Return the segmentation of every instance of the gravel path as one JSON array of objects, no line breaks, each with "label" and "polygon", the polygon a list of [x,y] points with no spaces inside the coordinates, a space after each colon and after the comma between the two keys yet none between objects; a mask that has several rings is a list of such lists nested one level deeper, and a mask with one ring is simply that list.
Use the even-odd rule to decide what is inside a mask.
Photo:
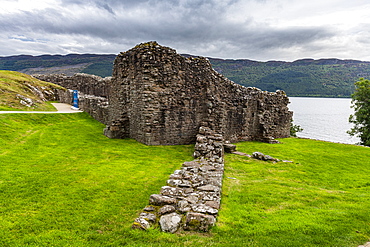
[{"label": "gravel path", "polygon": [[75,113],[84,112],[80,110],[73,110],[71,107],[71,105],[62,103],[52,103],[52,105],[58,110],[56,111],[0,111],[0,114],[13,113],[41,113],[45,114],[58,113]]}]

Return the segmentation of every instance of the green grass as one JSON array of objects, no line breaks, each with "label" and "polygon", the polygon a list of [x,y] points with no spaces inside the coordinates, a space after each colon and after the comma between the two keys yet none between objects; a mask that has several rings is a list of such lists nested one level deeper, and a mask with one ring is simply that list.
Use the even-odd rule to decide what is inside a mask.
[{"label": "green grass", "polygon": [[[238,144],[238,150],[250,154],[255,151],[259,151],[280,159],[288,159],[294,163],[277,163],[258,161],[235,155],[227,155],[220,222],[219,230],[227,229],[236,241],[245,239],[252,246],[358,246],[358,244],[367,242],[370,238],[369,192],[370,148],[303,139],[282,139],[282,144],[273,145],[269,144],[250,142]],[[226,179],[231,176],[237,179]],[[234,228],[240,229],[234,232]]]},{"label": "green grass", "polygon": [[370,240],[369,190],[370,148],[301,139],[282,139],[283,144],[272,145],[254,142],[238,143],[238,150],[247,153],[259,151],[281,159],[293,160],[293,163],[276,163],[257,161],[245,157],[227,154],[223,189],[222,206],[216,227],[208,234],[193,234],[187,233],[173,234],[161,233],[158,228],[147,231],[132,230],[131,226],[138,213],[147,205],[150,194],[158,193],[170,174],[184,162],[192,159],[193,145],[179,146],[147,146],[130,139],[125,140],[109,139],[102,135],[103,126],[84,113],[70,114],[14,114],[0,115],[0,238],[0,246],[283,246],[357,246]]},{"label": "green grass", "polygon": [[[48,102],[43,101],[31,88],[38,88],[38,90],[46,91],[50,91],[56,88],[63,88],[56,85],[48,82],[44,82],[25,74],[13,71],[0,70],[0,111],[12,111],[16,110],[27,111],[55,111],[56,109]],[[29,107],[20,103],[20,98],[16,96],[21,95],[30,99],[35,103]]]}]

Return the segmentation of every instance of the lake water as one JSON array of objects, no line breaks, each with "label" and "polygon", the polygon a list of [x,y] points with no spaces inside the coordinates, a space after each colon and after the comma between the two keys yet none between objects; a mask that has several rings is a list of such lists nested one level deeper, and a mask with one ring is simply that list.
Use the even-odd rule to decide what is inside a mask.
[{"label": "lake water", "polygon": [[351,99],[335,98],[317,98],[295,97],[289,97],[290,101],[289,107],[293,114],[294,124],[299,125],[304,129],[302,132],[298,132],[297,135],[299,137],[322,140],[326,141],[351,144],[359,143],[360,139],[356,137],[352,137],[345,132],[350,130],[353,125],[348,122],[350,114],[353,114],[353,110],[351,107]]}]

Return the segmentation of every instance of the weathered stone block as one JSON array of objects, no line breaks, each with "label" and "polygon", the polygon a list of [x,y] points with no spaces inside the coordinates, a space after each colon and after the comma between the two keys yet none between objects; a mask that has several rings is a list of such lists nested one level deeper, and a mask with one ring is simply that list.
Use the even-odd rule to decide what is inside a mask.
[{"label": "weathered stone block", "polygon": [[170,205],[166,205],[164,206],[161,208],[160,209],[158,212],[160,215],[163,215],[175,212],[176,210],[174,206]]},{"label": "weathered stone block", "polygon": [[190,212],[186,214],[186,218],[184,228],[185,230],[196,231],[200,231],[207,232],[215,224],[216,220],[214,216],[200,213],[198,213]]},{"label": "weathered stone block", "polygon": [[215,192],[219,192],[220,190],[220,188],[219,187],[214,185],[209,184],[207,185],[196,188],[200,191],[204,191]]},{"label": "weathered stone block", "polygon": [[167,232],[173,233],[177,231],[179,229],[182,218],[182,215],[175,213],[170,213],[172,214],[168,214],[161,216],[160,221],[159,221],[162,231]]},{"label": "weathered stone block", "polygon": [[232,144],[224,144],[223,147],[224,145],[224,149],[225,153],[232,153],[236,151],[236,145]]},{"label": "weathered stone block", "polygon": [[153,194],[150,196],[149,203],[156,206],[160,206],[167,205],[176,204],[177,202],[178,201],[174,198],[168,197],[169,196],[164,196],[157,194]]},{"label": "weathered stone block", "polygon": [[133,224],[132,227],[134,229],[146,230],[150,228],[150,225],[148,221],[141,217],[140,217],[136,219],[135,220]]}]

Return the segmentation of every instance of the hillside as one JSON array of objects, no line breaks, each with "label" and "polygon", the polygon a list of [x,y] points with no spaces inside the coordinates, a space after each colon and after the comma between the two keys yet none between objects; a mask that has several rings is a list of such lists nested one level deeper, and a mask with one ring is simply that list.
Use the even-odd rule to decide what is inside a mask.
[{"label": "hillside", "polygon": [[22,73],[11,71],[6,71],[0,70],[0,110],[13,110],[17,109],[22,110],[49,110],[54,108],[45,102],[55,100],[55,89],[61,89],[62,87],[46,82],[41,81],[30,76]]},{"label": "hillside", "polygon": [[284,90],[290,96],[314,96],[337,97],[349,97],[354,89],[354,83],[361,77],[369,77],[370,73],[370,62],[366,62],[353,60],[325,59],[316,60],[310,59],[299,60],[292,62],[271,61],[267,62],[259,62],[248,60],[237,60],[211,59],[210,60],[216,70],[235,82],[245,86],[254,86],[266,91]]},{"label": "hillside", "polygon": [[67,75],[72,75],[79,72],[84,73],[98,75],[104,77],[111,76],[112,72],[113,62],[116,55],[112,54],[105,55],[89,54],[69,54],[67,55],[43,55],[39,56],[23,55],[16,56],[0,57],[0,70],[8,70],[17,71],[29,74],[45,73],[49,74],[54,73],[63,73]]},{"label": "hillside", "polygon": [[[308,59],[304,59],[291,62],[275,61],[261,62],[244,59],[235,60],[225,59],[209,58],[215,70],[221,73],[231,80],[244,86],[250,86],[269,91],[284,90],[290,96],[345,97],[349,97],[354,89],[353,84],[361,77],[370,77],[370,62],[359,61],[355,60],[323,59],[318,60]],[[26,55],[5,57],[0,57],[0,69],[18,71],[29,74],[42,74],[63,73],[67,75],[72,75],[77,72],[92,74],[104,77],[111,76],[112,72],[112,65],[116,55],[110,54],[106,55],[86,54],[70,54],[68,55],[53,55],[31,56]],[[185,53],[184,56],[190,56]]]}]

